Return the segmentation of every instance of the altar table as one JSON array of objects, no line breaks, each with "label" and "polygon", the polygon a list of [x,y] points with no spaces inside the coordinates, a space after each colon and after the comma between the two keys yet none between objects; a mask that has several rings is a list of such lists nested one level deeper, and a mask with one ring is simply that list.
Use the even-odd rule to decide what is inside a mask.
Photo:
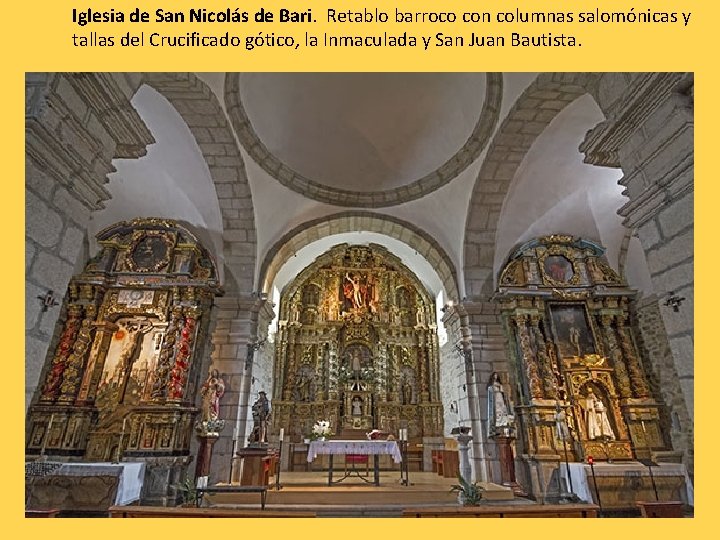
[{"label": "altar table", "polygon": [[310,464],[319,455],[329,455],[329,464],[328,485],[330,486],[334,483],[338,483],[348,477],[350,473],[347,473],[341,478],[333,482],[333,455],[360,455],[373,456],[374,464],[374,484],[379,487],[379,455],[390,455],[395,463],[400,463],[402,459],[401,453],[397,441],[366,440],[333,440],[331,441],[311,441],[309,445],[307,460]]}]

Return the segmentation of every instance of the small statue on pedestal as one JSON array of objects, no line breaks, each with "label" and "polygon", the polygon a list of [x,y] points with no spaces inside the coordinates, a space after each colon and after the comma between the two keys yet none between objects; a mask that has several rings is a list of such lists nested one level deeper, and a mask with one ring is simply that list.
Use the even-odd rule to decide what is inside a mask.
[{"label": "small statue on pedestal", "polygon": [[510,428],[514,420],[514,416],[510,410],[509,403],[505,393],[499,376],[497,372],[492,373],[487,389],[488,409],[488,431],[490,436],[500,433],[505,428]]},{"label": "small statue on pedestal", "polygon": [[270,415],[270,403],[264,391],[260,391],[259,396],[252,406],[253,428],[248,440],[251,445],[262,445],[267,444],[267,428]]}]

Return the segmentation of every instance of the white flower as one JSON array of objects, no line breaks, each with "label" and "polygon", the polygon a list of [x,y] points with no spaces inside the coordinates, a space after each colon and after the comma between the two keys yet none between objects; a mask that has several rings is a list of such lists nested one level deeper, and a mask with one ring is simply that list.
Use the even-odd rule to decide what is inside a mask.
[{"label": "white flower", "polygon": [[330,421],[320,420],[315,423],[312,429],[312,435],[319,437],[323,437],[332,435],[330,427]]}]

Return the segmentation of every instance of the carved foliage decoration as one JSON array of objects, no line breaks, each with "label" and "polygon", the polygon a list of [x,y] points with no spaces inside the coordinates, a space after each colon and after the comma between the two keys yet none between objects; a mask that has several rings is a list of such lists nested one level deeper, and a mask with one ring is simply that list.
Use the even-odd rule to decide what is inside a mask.
[{"label": "carved foliage decoration", "polygon": [[[274,394],[284,396],[281,402],[275,401],[274,405],[287,413],[273,420],[276,433],[282,426],[290,436],[302,438],[305,429],[316,420],[336,419],[332,430],[378,428],[397,429],[403,421],[416,436],[441,434],[438,369],[439,361],[435,324],[434,301],[417,278],[396,257],[380,246],[355,246],[341,245],[328,251],[307,268],[281,293],[279,331],[276,340],[275,371],[278,375]],[[321,405],[326,417],[314,417]]]},{"label": "carved foliage decoration", "polygon": [[62,323],[59,342],[54,355],[49,359],[44,382],[39,391],[39,404],[30,408],[28,452],[35,453],[45,447],[49,453],[57,451],[91,460],[105,460],[135,452],[139,456],[188,454],[200,373],[200,359],[208,316],[213,297],[218,294],[217,273],[212,257],[191,232],[171,220],[150,218],[118,223],[98,233],[100,251],[71,282],[66,300],[67,319]]},{"label": "carved foliage decoration", "polygon": [[576,460],[591,454],[597,458],[631,458],[639,440],[629,440],[630,433],[638,433],[638,424],[647,434],[649,424],[654,430],[659,407],[650,393],[635,344],[629,310],[634,293],[603,259],[604,249],[594,242],[567,235],[552,235],[528,241],[513,252],[501,273],[496,297],[509,323],[505,327],[510,334],[508,342],[514,344],[517,369],[514,374],[521,392],[517,398],[525,407],[518,409],[525,452],[558,453],[562,442],[548,436],[554,423],[555,404],[572,415],[567,422],[577,427],[570,432],[578,444],[572,447]]}]

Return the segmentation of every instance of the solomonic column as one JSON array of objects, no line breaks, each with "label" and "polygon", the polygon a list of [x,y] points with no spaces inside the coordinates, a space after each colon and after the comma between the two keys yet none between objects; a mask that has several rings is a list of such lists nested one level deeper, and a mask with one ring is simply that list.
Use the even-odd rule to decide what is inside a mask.
[{"label": "solomonic column", "polygon": [[650,396],[649,388],[639,361],[636,352],[630,333],[630,329],[628,325],[628,316],[624,314],[617,317],[617,323],[621,347],[623,354],[627,361],[630,381],[632,388],[636,397],[646,398]]},{"label": "solomonic column", "polygon": [[72,353],[77,334],[81,326],[82,306],[75,304],[68,306],[67,313],[67,319],[52,362],[51,367],[41,391],[40,401],[48,403],[54,402],[60,393],[61,386],[71,353]]},{"label": "solomonic column", "polygon": [[612,315],[603,314],[600,318],[601,325],[607,346],[607,352],[612,362],[612,366],[614,367],[621,398],[627,398],[631,397],[630,381],[623,359],[622,351],[619,348],[614,330],[612,324],[614,316]]},{"label": "solomonic column", "polygon": [[555,378],[551,362],[545,351],[545,340],[539,327],[540,316],[533,314],[530,318],[530,322],[535,342],[535,349],[537,352],[538,362],[542,369],[542,379],[545,397],[552,399],[557,399],[557,386],[555,382]]},{"label": "solomonic column", "polygon": [[527,327],[528,315],[515,315],[513,319],[517,327],[518,334],[520,339],[520,346],[525,367],[527,380],[531,399],[541,399],[543,395],[541,384],[541,380],[536,359],[531,346],[531,337]]}]

